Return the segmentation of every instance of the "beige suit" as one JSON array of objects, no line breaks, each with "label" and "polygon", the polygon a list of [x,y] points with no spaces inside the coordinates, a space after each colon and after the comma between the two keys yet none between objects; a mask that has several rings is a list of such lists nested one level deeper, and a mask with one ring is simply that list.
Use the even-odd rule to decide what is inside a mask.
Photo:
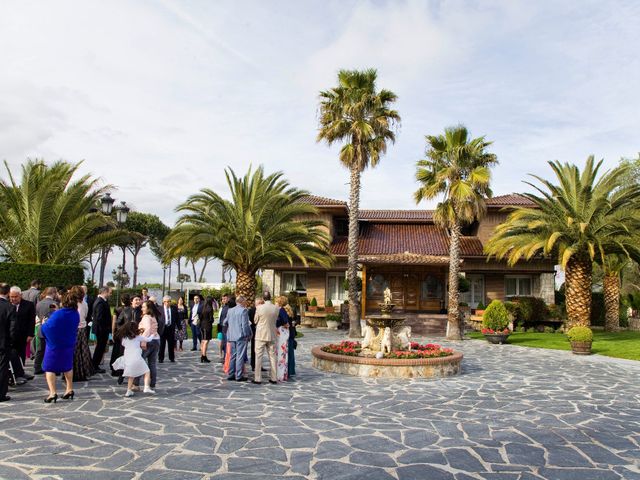
[{"label": "beige suit", "polygon": [[277,378],[276,369],[276,354],[275,350],[276,336],[276,322],[279,314],[280,308],[269,301],[257,307],[254,319],[256,325],[255,342],[255,348],[256,356],[254,380],[261,383],[263,350],[266,349],[270,364],[270,380],[275,382]]}]

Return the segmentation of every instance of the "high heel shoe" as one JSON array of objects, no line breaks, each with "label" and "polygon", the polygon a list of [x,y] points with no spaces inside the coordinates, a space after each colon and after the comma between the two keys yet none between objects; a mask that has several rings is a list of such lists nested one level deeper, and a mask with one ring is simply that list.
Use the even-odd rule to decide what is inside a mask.
[{"label": "high heel shoe", "polygon": [[44,400],[45,403],[49,403],[54,402],[52,403],[57,403],[58,396],[57,393],[52,396],[50,396],[44,399]]},{"label": "high heel shoe", "polygon": [[205,357],[201,355],[200,359],[200,363],[204,363],[204,359]]},{"label": "high heel shoe", "polygon": [[205,363],[211,363],[211,361],[207,358],[206,354],[204,357],[203,355],[202,361]]},{"label": "high heel shoe", "polygon": [[73,400],[74,398],[75,393],[72,389],[72,391],[65,393],[62,397],[62,399],[66,399],[65,400],[69,399]]}]

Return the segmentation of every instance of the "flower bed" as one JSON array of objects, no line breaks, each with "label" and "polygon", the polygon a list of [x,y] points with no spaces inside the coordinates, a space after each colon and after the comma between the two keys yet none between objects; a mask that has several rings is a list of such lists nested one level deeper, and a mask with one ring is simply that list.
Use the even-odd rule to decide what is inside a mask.
[{"label": "flower bed", "polygon": [[484,335],[507,335],[511,334],[511,331],[507,328],[506,328],[502,330],[494,330],[490,328],[483,328],[480,332]]},{"label": "flower bed", "polygon": [[[399,350],[384,354],[384,358],[395,359],[410,359],[429,358],[444,357],[453,355],[454,351],[448,348],[444,348],[436,344],[429,344],[421,345],[416,342],[411,342],[411,350]],[[325,352],[339,355],[354,356],[360,356],[362,349],[359,342],[344,341],[339,344],[330,344],[322,346],[321,350]]]}]

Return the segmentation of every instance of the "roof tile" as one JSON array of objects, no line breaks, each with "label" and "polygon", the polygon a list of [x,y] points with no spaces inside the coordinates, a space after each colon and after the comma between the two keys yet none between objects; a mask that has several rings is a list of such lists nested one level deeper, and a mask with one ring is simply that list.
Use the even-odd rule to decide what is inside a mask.
[{"label": "roof tile", "polygon": [[486,200],[486,205],[491,206],[531,206],[535,205],[532,201],[520,194],[516,193],[511,194],[503,195],[490,198]]},{"label": "roof tile", "polygon": [[313,195],[309,195],[303,197],[298,200],[299,202],[313,205],[318,206],[336,206],[345,207],[347,206],[347,202],[330,198]]}]

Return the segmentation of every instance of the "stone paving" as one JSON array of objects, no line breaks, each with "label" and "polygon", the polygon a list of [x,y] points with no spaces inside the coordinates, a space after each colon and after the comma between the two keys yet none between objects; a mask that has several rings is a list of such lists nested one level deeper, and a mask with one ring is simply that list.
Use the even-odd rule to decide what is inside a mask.
[{"label": "stone paving", "polygon": [[305,329],[297,351],[298,373],[296,380],[275,386],[223,381],[219,364],[201,365],[194,351],[179,354],[177,363],[160,365],[157,396],[138,394],[131,399],[123,398],[124,390],[107,374],[76,387],[77,399],[44,405],[45,387],[41,377],[9,393],[14,400],[0,405],[0,479],[267,479],[276,478],[440,480],[498,479],[640,479],[640,364],[595,357],[576,357],[567,352],[485,344],[480,341],[467,341],[454,346],[464,352],[463,375],[436,381],[364,379],[317,372],[310,365],[310,346],[340,339],[342,333]]}]

